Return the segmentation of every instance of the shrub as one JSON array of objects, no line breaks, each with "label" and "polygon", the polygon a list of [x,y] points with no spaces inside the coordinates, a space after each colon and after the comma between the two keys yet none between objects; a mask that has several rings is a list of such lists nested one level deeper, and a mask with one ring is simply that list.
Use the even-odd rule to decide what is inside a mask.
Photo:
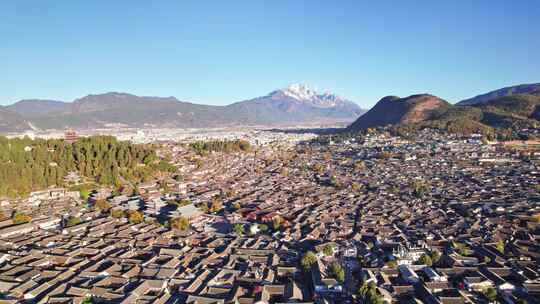
[{"label": "shrub", "polygon": [[143,222],[144,219],[142,213],[138,212],[140,211],[130,210],[127,215],[129,223],[134,224],[138,224],[142,222]]},{"label": "shrub", "polygon": [[15,213],[12,219],[14,224],[21,224],[28,223],[32,220],[31,216],[25,214],[21,212],[17,212],[19,213]]},{"label": "shrub", "polygon": [[82,221],[80,217],[69,217],[68,221],[67,219],[66,227],[69,227],[77,225],[81,223]]},{"label": "shrub", "polygon": [[309,251],[302,257],[301,262],[301,264],[305,270],[309,270],[316,262],[317,264],[317,258],[314,252],[310,251]]},{"label": "shrub", "polygon": [[170,220],[170,228],[173,229],[184,231],[188,229],[190,224],[188,219],[184,217],[178,217]]}]

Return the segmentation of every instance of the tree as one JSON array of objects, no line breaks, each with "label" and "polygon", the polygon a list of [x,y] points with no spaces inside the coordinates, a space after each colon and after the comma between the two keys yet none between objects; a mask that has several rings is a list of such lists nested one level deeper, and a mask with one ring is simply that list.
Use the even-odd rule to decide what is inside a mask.
[{"label": "tree", "polygon": [[179,207],[186,206],[191,204],[191,201],[187,199],[183,199],[179,201],[169,201],[168,204],[171,205],[175,205]]},{"label": "tree", "polygon": [[283,221],[283,218],[280,216],[275,216],[272,220],[272,224],[273,230],[278,231],[280,228]]},{"label": "tree", "polygon": [[323,174],[324,170],[323,166],[319,163],[316,163],[313,167],[313,171],[320,175]]},{"label": "tree", "polygon": [[108,213],[111,208],[111,205],[105,200],[97,200],[95,204],[96,209],[102,213]]},{"label": "tree", "polygon": [[505,247],[506,247],[504,242],[501,238],[497,243],[496,245],[496,249],[502,254],[506,253],[505,252]]},{"label": "tree", "polygon": [[67,227],[71,227],[80,224],[82,221],[80,217],[76,217],[70,216],[67,221],[66,226]]},{"label": "tree", "polygon": [[368,283],[365,281],[364,280],[358,289],[357,293],[359,297],[364,298],[367,296],[370,288]]},{"label": "tree", "polygon": [[439,252],[440,251],[434,250],[430,252],[430,257],[432,261],[432,264],[436,264],[440,259],[441,257],[441,253]]},{"label": "tree", "polygon": [[497,297],[497,291],[492,287],[488,287],[484,292],[484,294],[486,297],[490,302],[495,302],[495,301]]},{"label": "tree", "polygon": [[189,144],[189,147],[199,155],[205,155],[210,152],[223,152],[227,153],[236,152],[247,152],[251,151],[251,146],[249,142],[245,140],[214,140],[210,141],[200,141],[194,142]]},{"label": "tree", "polygon": [[454,248],[459,254],[464,256],[468,256],[472,255],[472,251],[466,244],[455,242],[452,243],[452,244]]},{"label": "tree", "polygon": [[[14,198],[25,196],[31,191],[46,188],[50,186],[70,186],[73,182],[73,178],[64,178],[71,172],[84,178],[90,178],[103,185],[118,185],[119,176],[131,183],[136,183],[146,181],[161,170],[169,168],[160,163],[153,146],[147,145],[137,145],[116,140],[113,136],[93,136],[72,142],[56,139],[37,139],[33,140],[16,138],[8,139],[4,137],[0,137],[0,196],[6,196]],[[88,199],[88,188],[82,186],[72,191],[79,191],[82,200]]]},{"label": "tree", "polygon": [[269,229],[268,225],[264,224],[260,224],[259,227],[260,231],[264,233],[268,231]]},{"label": "tree", "polygon": [[86,189],[83,188],[79,190],[80,197],[83,201],[87,201],[90,195],[90,191],[87,189]]},{"label": "tree", "polygon": [[360,298],[362,298],[364,303],[373,304],[381,304],[385,303],[383,298],[378,291],[377,288],[373,282],[372,282],[368,284],[368,283],[364,281],[360,286],[358,289],[357,293]]},{"label": "tree", "polygon": [[332,263],[330,266],[330,272],[333,278],[334,277],[339,283],[343,283],[345,279],[345,272],[342,266],[338,263]]},{"label": "tree", "polygon": [[317,257],[314,252],[310,251],[309,251],[302,257],[301,262],[301,264],[306,271],[310,269],[311,269],[312,266],[317,263]]},{"label": "tree", "polygon": [[190,224],[188,219],[184,217],[181,216],[181,217],[174,218],[170,220],[170,228],[178,230],[184,231],[188,229]]},{"label": "tree", "polygon": [[386,264],[386,266],[393,269],[397,268],[397,262],[395,260],[390,260],[392,261],[388,261]]},{"label": "tree", "polygon": [[384,304],[384,300],[382,296],[378,293],[373,293],[369,295],[368,302],[370,304]]},{"label": "tree", "polygon": [[224,195],[227,199],[232,199],[236,194],[236,193],[233,189],[229,189],[231,190],[226,191]]},{"label": "tree", "polygon": [[223,208],[221,200],[217,199],[219,198],[214,198],[211,204],[210,208],[210,212],[212,213],[216,213],[218,212]]},{"label": "tree", "polygon": [[358,192],[362,189],[362,185],[358,183],[352,183],[351,188],[354,192]]},{"label": "tree", "polygon": [[244,226],[242,224],[238,223],[233,225],[233,230],[238,236],[242,236],[244,233]]},{"label": "tree", "polygon": [[112,210],[111,212],[111,216],[114,218],[121,218],[125,216],[124,212],[123,210],[115,209],[117,210]]},{"label": "tree", "polygon": [[418,181],[414,181],[411,186],[413,195],[418,198],[423,198],[425,195],[429,190],[429,189],[426,183],[424,182]]},{"label": "tree", "polygon": [[208,213],[209,211],[209,209],[207,203],[202,203],[199,207],[200,210],[204,213]]},{"label": "tree", "polygon": [[334,253],[334,247],[330,244],[326,244],[328,245],[324,246],[323,251],[324,255],[328,256],[332,256]]},{"label": "tree", "polygon": [[18,225],[19,224],[29,223],[32,219],[31,216],[25,214],[21,212],[18,212],[14,214],[12,219],[14,224]]},{"label": "tree", "polygon": [[419,258],[418,263],[421,265],[425,265],[429,267],[431,267],[433,263],[431,258],[428,254],[424,254]]},{"label": "tree", "polygon": [[367,260],[362,256],[358,256],[357,258],[358,264],[362,267],[369,267],[369,264]]},{"label": "tree", "polygon": [[144,219],[142,213],[138,212],[140,211],[130,210],[127,214],[129,223],[134,224],[138,224],[142,222],[143,222]]},{"label": "tree", "polygon": [[204,163],[202,159],[196,159],[195,161],[195,165],[197,169],[203,168],[202,167]]},{"label": "tree", "polygon": [[93,297],[89,296],[88,296],[80,303],[83,304],[94,304],[95,302],[94,303]]}]

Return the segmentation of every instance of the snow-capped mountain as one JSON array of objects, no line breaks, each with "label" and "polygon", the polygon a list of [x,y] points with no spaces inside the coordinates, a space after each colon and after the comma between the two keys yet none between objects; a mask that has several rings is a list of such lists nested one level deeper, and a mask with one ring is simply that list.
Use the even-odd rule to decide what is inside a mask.
[{"label": "snow-capped mountain", "polygon": [[357,118],[366,111],[355,103],[331,93],[320,93],[306,85],[294,84],[285,88],[274,91],[265,96],[260,97],[232,104],[227,107],[232,108],[238,115],[243,116],[243,121],[249,121],[255,119],[260,122],[271,123],[279,121],[288,123],[303,122],[342,122],[351,121]]},{"label": "snow-capped mountain", "polygon": [[352,105],[356,105],[356,104],[335,94],[328,92],[320,93],[306,85],[302,84],[293,84],[285,88],[277,90],[271,93],[267,96],[273,99],[290,98],[295,100],[301,102],[317,107],[325,108],[329,108],[339,106],[345,104]]},{"label": "snow-capped mountain", "polygon": [[316,95],[317,97],[317,91],[313,90],[307,86],[302,84],[292,84],[286,88],[277,91],[282,93],[285,95],[298,100],[308,100],[313,99]]},{"label": "snow-capped mountain", "polygon": [[[277,90],[265,96],[224,106],[216,106],[184,102],[172,97],[148,97],[116,92],[88,95],[70,102],[64,102],[41,100],[28,100],[19,102],[4,108],[15,115],[20,116],[21,127],[29,128],[27,121],[42,129],[84,129],[117,125],[136,127],[142,126],[196,128],[250,125],[284,125],[338,123],[348,123],[353,121],[364,112],[357,104],[330,93],[321,94],[303,85],[292,85],[284,89]],[[3,118],[0,112],[0,132],[10,130],[7,118]]]}]

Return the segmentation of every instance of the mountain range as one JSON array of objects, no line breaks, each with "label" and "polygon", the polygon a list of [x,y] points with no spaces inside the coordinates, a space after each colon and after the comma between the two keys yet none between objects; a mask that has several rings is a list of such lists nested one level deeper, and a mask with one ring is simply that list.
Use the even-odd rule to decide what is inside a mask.
[{"label": "mountain range", "polygon": [[70,102],[36,99],[22,100],[11,105],[0,108],[0,132],[16,132],[31,129],[81,129],[111,127],[150,127],[195,128],[254,125],[278,125],[340,123],[349,123],[365,112],[355,103],[331,93],[319,93],[304,85],[295,84],[283,89],[276,90],[264,96],[223,106],[204,105],[181,101],[173,97],[149,97],[115,92],[93,95],[88,95]]},{"label": "mountain range", "polygon": [[493,134],[504,131],[515,131],[520,129],[540,126],[540,84],[526,84],[501,89],[464,100],[453,105],[438,97],[427,94],[414,95],[404,98],[390,96],[382,98],[377,104],[348,127],[348,131],[354,132],[376,127],[391,126],[405,127],[411,130],[417,128],[430,127],[463,134],[477,132],[487,134]]},{"label": "mountain range", "polygon": [[532,84],[525,84],[507,87],[489,92],[488,93],[479,95],[475,97],[458,102],[457,105],[474,105],[487,102],[494,99],[511,95],[524,94],[529,94],[537,92],[540,90],[540,83],[536,83]]},{"label": "mountain range", "polygon": [[102,94],[88,95],[70,102],[36,99],[20,101],[8,106],[0,107],[0,132],[19,132],[31,129],[84,129],[117,127],[196,128],[263,125],[268,126],[277,126],[307,124],[351,123],[346,130],[354,132],[380,126],[406,126],[410,128],[434,127],[454,132],[468,133],[473,132],[492,132],[496,129],[514,129],[540,126],[540,83],[507,87],[476,96],[459,102],[454,105],[436,96],[428,94],[418,94],[403,98],[392,96],[383,97],[376,105],[366,112],[355,103],[331,93],[320,93],[304,85],[292,85],[286,88],[277,90],[263,96],[222,106],[203,105],[178,100],[174,97],[152,97],[113,92]]}]

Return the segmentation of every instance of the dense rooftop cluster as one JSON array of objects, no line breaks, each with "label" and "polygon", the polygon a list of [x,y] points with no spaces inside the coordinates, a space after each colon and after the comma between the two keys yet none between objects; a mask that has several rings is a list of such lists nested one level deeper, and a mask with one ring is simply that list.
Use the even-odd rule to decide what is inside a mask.
[{"label": "dense rooftop cluster", "polygon": [[173,175],[158,176],[151,182],[135,185],[136,191],[101,188],[87,196],[57,188],[33,193],[26,200],[2,200],[0,207],[6,218],[0,222],[0,294],[5,302],[68,303],[258,303],[324,302],[337,303],[477,303],[497,301],[503,303],[537,303],[540,295],[540,233],[539,154],[534,149],[487,144],[475,137],[459,138],[425,130],[412,141],[379,133],[323,144],[308,142],[289,148],[270,146],[238,151],[198,153],[189,147],[171,142],[162,145],[157,154],[165,154],[179,170]]}]

